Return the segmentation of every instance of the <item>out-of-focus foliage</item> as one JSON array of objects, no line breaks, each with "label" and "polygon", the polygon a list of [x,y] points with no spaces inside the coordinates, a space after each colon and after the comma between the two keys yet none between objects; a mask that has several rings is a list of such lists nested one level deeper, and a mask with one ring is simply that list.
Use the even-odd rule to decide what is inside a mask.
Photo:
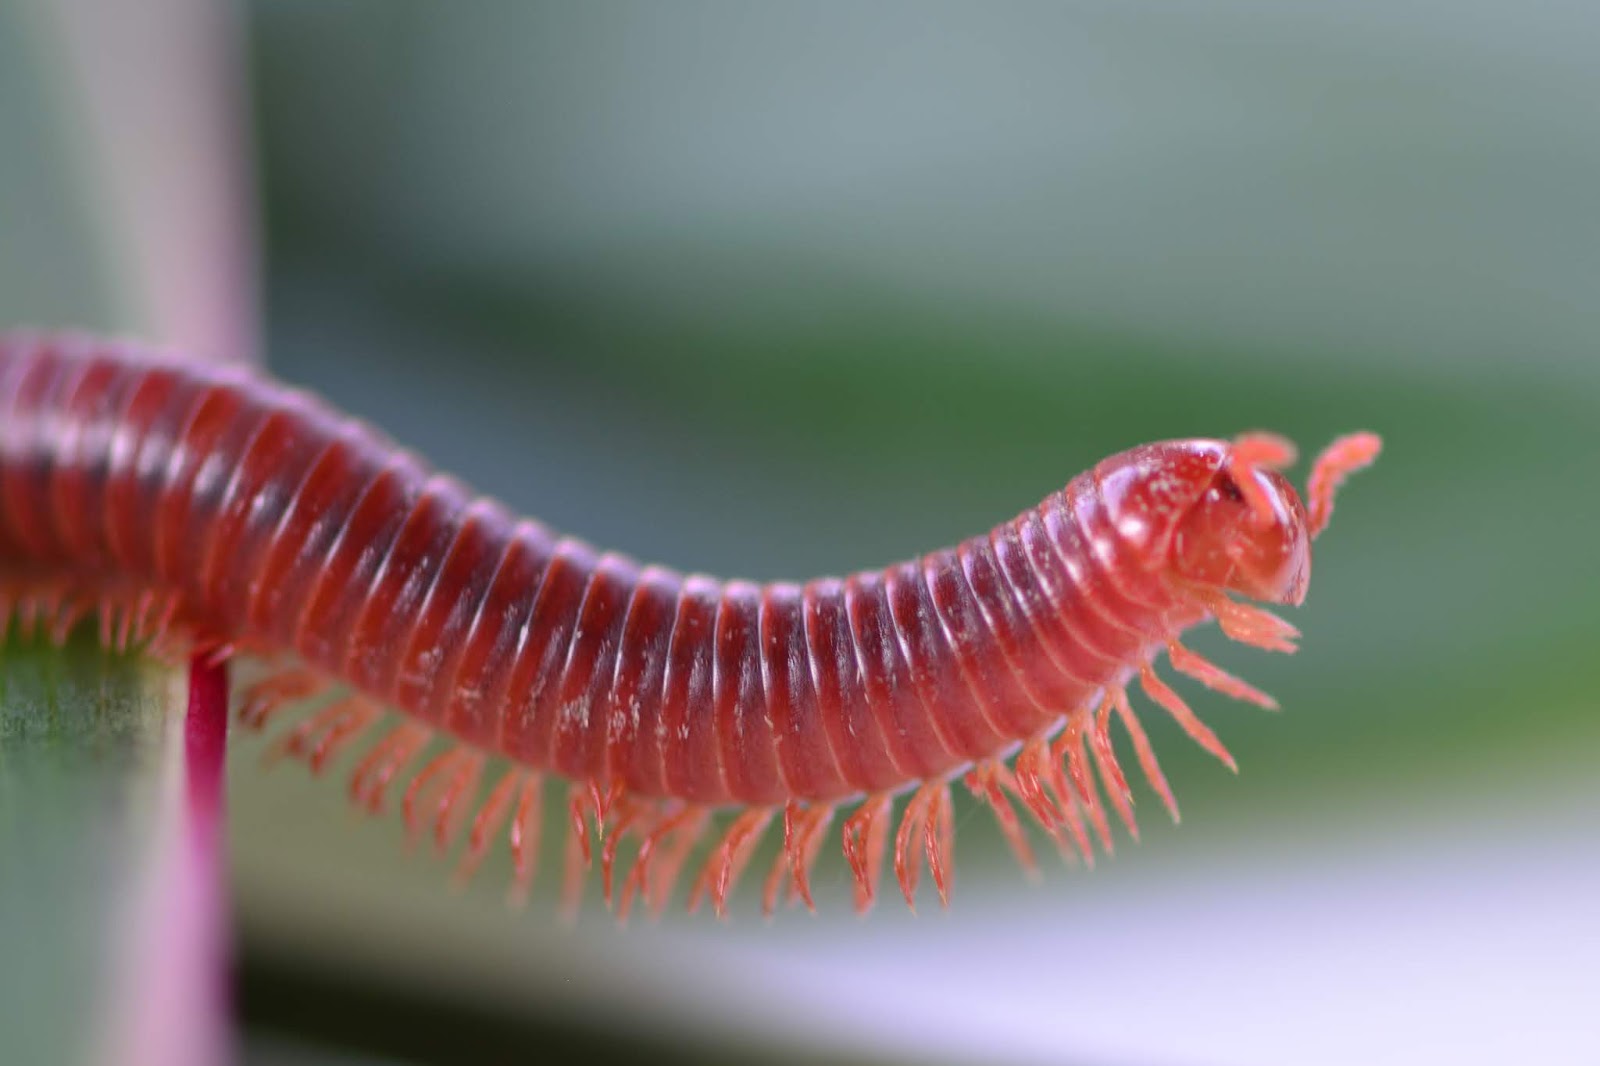
[{"label": "out-of-focus foliage", "polygon": [[[64,650],[14,636],[0,647],[0,1043],[0,1060],[21,1065],[94,1061],[110,1038],[136,901],[153,868],[162,821],[159,794],[171,765],[162,744],[170,734],[165,695],[127,661],[80,644]],[[79,166],[61,80],[50,77],[48,54],[37,47],[38,27],[18,8],[0,5],[0,145],[0,229],[0,325],[73,322],[104,328],[118,323],[116,289],[94,217],[95,180]]]},{"label": "out-of-focus foliage", "polygon": [[[212,1066],[229,1043],[221,905],[223,871],[212,812],[184,788],[190,770],[220,772],[220,762],[191,767],[185,745],[186,688],[159,669],[86,647],[59,648],[3,618],[0,660],[0,1060],[22,1066],[86,1062],[136,1066]],[[238,120],[223,101],[218,27],[206,0],[158,0],[135,6],[106,6],[90,0],[25,0],[0,6],[0,330],[22,325],[139,333],[192,348],[198,358],[248,359],[254,330],[248,221],[234,183],[246,161],[237,149]],[[6,560],[4,613],[12,614],[16,560]]]},{"label": "out-of-focus foliage", "polygon": [[6,238],[0,258],[0,320],[9,325],[25,323],[109,326],[112,287],[102,234],[96,231],[93,180],[74,165],[73,152],[82,148],[67,120],[71,113],[62,98],[63,86],[51,69],[52,52],[39,46],[40,31],[26,6],[0,4],[0,142],[12,147],[0,153],[0,204],[4,204]]},{"label": "out-of-focus foliage", "polygon": [[0,943],[6,945],[0,972],[0,1032],[4,1033],[4,1060],[21,1064],[86,1062],[101,1051],[130,934],[127,923],[150,871],[165,758],[162,745],[169,728],[164,701],[128,663],[79,644],[64,653],[13,642],[0,657]]}]

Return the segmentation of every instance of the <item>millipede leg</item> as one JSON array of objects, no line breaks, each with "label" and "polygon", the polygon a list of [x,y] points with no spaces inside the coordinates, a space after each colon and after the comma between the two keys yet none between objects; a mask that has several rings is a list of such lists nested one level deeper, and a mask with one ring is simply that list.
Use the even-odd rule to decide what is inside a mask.
[{"label": "millipede leg", "polygon": [[352,799],[370,813],[377,813],[384,805],[389,787],[403,768],[424,749],[432,737],[432,730],[411,721],[404,721],[375,745],[354,771],[351,778],[350,794]]},{"label": "millipede leg", "polygon": [[382,717],[381,709],[364,698],[355,697],[345,702],[346,713],[329,728],[310,753],[308,762],[313,773],[320,774],[331,760],[361,736]]},{"label": "millipede leg", "polygon": [[804,875],[802,868],[806,828],[810,823],[810,810],[794,800],[785,805],[782,824],[783,832],[782,844],[769,871],[763,890],[763,912],[768,918],[775,912],[779,897],[787,886],[787,898],[791,902],[799,896],[798,884]]},{"label": "millipede leg", "polygon": [[1065,821],[1065,814],[1059,797],[1051,795],[1048,786],[1049,768],[1053,761],[1048,740],[1042,736],[1035,736],[1026,742],[1015,759],[1013,769],[1018,788],[1018,794],[1024,806],[1048,831]]},{"label": "millipede leg", "polygon": [[512,802],[523,779],[523,770],[514,767],[503,774],[473,818],[468,836],[468,844],[456,869],[453,882],[462,889],[468,884],[487,853],[493,838],[512,814]]},{"label": "millipede leg", "polygon": [[408,835],[414,843],[421,835],[423,826],[423,816],[421,810],[427,798],[435,792],[435,779],[447,776],[461,756],[457,748],[452,748],[437,755],[423,766],[411,780],[402,796],[401,804],[402,816]]},{"label": "millipede leg", "polygon": [[727,900],[753,854],[754,850],[773,815],[772,808],[763,807],[748,809],[736,817],[707,860],[691,892],[690,911],[696,910],[702,897],[709,893],[714,911],[719,918],[725,917]]},{"label": "millipede leg", "polygon": [[1168,659],[1174,669],[1213,690],[1243,701],[1249,702],[1268,710],[1278,710],[1278,704],[1272,697],[1227,672],[1174,640],[1167,645]]},{"label": "millipede leg", "polygon": [[51,623],[48,636],[51,643],[58,647],[63,646],[78,623],[94,609],[95,601],[83,595],[69,595],[63,597],[56,609]]},{"label": "millipede leg", "polygon": [[931,800],[926,784],[913,793],[904,810],[896,833],[893,863],[896,877],[908,906],[914,913],[916,890],[920,873],[922,841],[919,837],[926,821]]},{"label": "millipede leg", "polygon": [[588,814],[592,801],[589,786],[575,782],[568,785],[567,822],[566,842],[564,849],[561,911],[568,921],[575,920],[581,903],[584,882],[592,861]]},{"label": "millipede leg", "polygon": [[238,720],[243,727],[253,730],[260,730],[276,715],[290,705],[309,699],[323,687],[323,682],[318,676],[306,671],[293,671],[271,676],[246,688],[239,700]]},{"label": "millipede leg", "polygon": [[518,796],[516,808],[509,831],[514,873],[513,885],[508,891],[508,903],[516,907],[526,903],[537,868],[542,827],[543,781],[538,775],[530,773],[524,776]]},{"label": "millipede leg", "polygon": [[1000,763],[990,761],[977,764],[963,779],[974,795],[987,801],[1006,839],[1026,874],[1032,879],[1038,876],[1038,866],[1022,826],[1006,794],[1007,791],[1017,792],[1017,786],[1010,770]]},{"label": "millipede leg", "polygon": [[954,837],[953,806],[948,783],[941,781],[924,786],[933,790],[926,824],[925,847],[930,873],[939,895],[942,908],[948,908],[953,869]]},{"label": "millipede leg", "polygon": [[1202,604],[1215,616],[1221,629],[1231,639],[1268,650],[1291,653],[1297,650],[1295,641],[1301,634],[1296,627],[1265,609],[1235,601],[1220,593],[1207,593],[1200,596]]},{"label": "millipede leg", "polygon": [[481,752],[463,746],[463,755],[436,800],[433,826],[435,847],[442,855],[452,845],[465,822],[465,815],[469,812],[480,781],[485,758]]},{"label": "millipede leg", "polygon": [[122,615],[122,623],[118,628],[117,638],[119,651],[125,651],[133,642],[142,642],[146,637],[150,614],[157,601],[157,597],[153,589],[143,589],[131,605],[124,604]]},{"label": "millipede leg", "polygon": [[[103,597],[98,605],[97,618],[97,637],[100,648],[114,648],[114,637],[120,611],[119,601],[111,597]],[[3,639],[4,622],[0,620],[0,639]]]},{"label": "millipede leg", "polygon": [[1052,745],[1045,779],[1058,807],[1065,813],[1064,824],[1053,833],[1060,855],[1071,865],[1081,859],[1091,870],[1095,862],[1095,852],[1083,819],[1082,807],[1067,779],[1065,767],[1056,748]]},{"label": "millipede leg", "polygon": [[155,605],[157,609],[147,622],[141,623],[138,629],[139,639],[153,645],[159,645],[169,639],[180,605],[177,595],[170,594],[162,600],[157,600]]},{"label": "millipede leg", "polygon": [[1102,849],[1109,855],[1114,854],[1114,843],[1096,783],[1089,769],[1084,750],[1084,733],[1091,720],[1086,709],[1071,714],[1053,749],[1057,760],[1064,756],[1076,798],[1080,801]]},{"label": "millipede leg", "polygon": [[606,832],[606,825],[613,805],[623,796],[623,786],[621,780],[612,780],[609,785],[604,785],[597,779],[591,779],[588,783],[589,801],[594,817],[595,830],[597,838],[604,839]]},{"label": "millipede leg", "polygon": [[680,817],[681,821],[663,840],[668,841],[661,859],[652,863],[647,876],[650,908],[653,916],[659,917],[664,913],[679,878],[695,846],[704,835],[711,822],[711,812],[706,808],[691,804]]},{"label": "millipede leg", "polygon": [[792,883],[791,860],[786,848],[780,848],[774,857],[763,884],[761,908],[764,917],[770,918],[775,914],[778,902],[785,883]]},{"label": "millipede leg", "polygon": [[614,876],[615,864],[622,842],[630,832],[636,832],[643,838],[660,819],[659,805],[652,801],[642,801],[620,798],[611,801],[615,814],[614,823],[606,830],[601,849],[601,863],[602,895],[607,908],[614,907]]},{"label": "millipede leg", "polygon": [[36,638],[44,622],[54,611],[60,593],[47,585],[34,594],[23,598],[18,614],[18,630],[23,639],[32,640]]},{"label": "millipede leg", "polygon": [[585,818],[580,807],[574,815],[574,808],[580,801],[569,797],[569,812],[568,825],[563,852],[563,871],[560,910],[564,920],[568,922],[575,921],[581,905],[584,885],[591,862],[587,841],[587,828],[581,834],[574,826]]},{"label": "millipede leg", "polygon": [[109,597],[102,605],[102,619],[109,617],[115,619],[115,630],[113,638],[107,641],[107,647],[113,647],[120,653],[126,653],[134,642],[135,629],[140,609],[150,594],[147,589],[131,605],[118,597]]},{"label": "millipede leg", "polygon": [[879,794],[867,798],[844,822],[842,831],[843,849],[855,880],[855,908],[858,913],[865,913],[874,904],[887,837],[887,823],[892,807],[892,795]]},{"label": "millipede leg", "polygon": [[1133,810],[1132,794],[1116,756],[1110,733],[1110,719],[1113,701],[1109,696],[1102,696],[1096,713],[1094,729],[1091,738],[1091,750],[1096,768],[1107,793],[1133,840],[1138,841],[1139,833]]},{"label": "millipede leg", "polygon": [[1162,799],[1175,823],[1181,820],[1175,798],[1160,768],[1152,747],[1122,687],[1114,687],[1106,691],[1133,742],[1138,760],[1148,782]]},{"label": "millipede leg", "polygon": [[789,853],[792,876],[790,887],[792,897],[798,899],[810,910],[815,910],[810,884],[810,873],[819,855],[826,831],[834,815],[834,809],[830,804],[803,808],[795,818],[792,838],[790,832],[790,824],[786,822],[785,851]]},{"label": "millipede leg", "polygon": [[433,808],[432,825],[436,847],[442,852],[447,849],[459,827],[463,799],[475,790],[484,760],[481,753],[465,747],[454,747],[435,757],[413,778],[402,798],[403,819],[409,835],[414,839],[421,836],[426,818],[422,809],[431,804]]},{"label": "millipede leg", "polygon": [[[663,906],[689,849],[680,845],[685,837],[690,847],[703,829],[706,818],[705,809],[694,806],[684,806],[661,817],[642,834],[633,865],[623,883],[617,914],[619,922],[626,923],[635,895],[645,895],[655,910],[655,893],[660,892]],[[655,857],[664,850],[665,854],[658,864]]]},{"label": "millipede leg", "polygon": [[362,697],[355,696],[330,704],[299,723],[269,748],[265,756],[271,761],[286,756],[305,758],[314,773],[320,773],[329,761],[381,717],[380,709]]},{"label": "millipede leg", "polygon": [[1213,731],[1203,723],[1181,697],[1158,677],[1151,666],[1147,664],[1139,672],[1141,686],[1147,695],[1170,713],[1183,729],[1197,744],[1220,760],[1231,770],[1237,773],[1237,763]]}]

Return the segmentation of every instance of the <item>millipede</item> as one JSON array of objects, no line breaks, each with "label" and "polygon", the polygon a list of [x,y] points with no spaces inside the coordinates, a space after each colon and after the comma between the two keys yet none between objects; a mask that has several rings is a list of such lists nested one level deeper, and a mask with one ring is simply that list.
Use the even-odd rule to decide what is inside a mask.
[{"label": "millipede", "polygon": [[769,914],[782,900],[814,905],[809,875],[836,819],[859,910],[874,903],[886,858],[909,905],[924,867],[946,905],[952,880],[953,786],[963,784],[992,810],[1013,852],[1032,870],[1031,817],[1066,855],[1090,863],[1113,848],[1112,814],[1137,838],[1132,794],[1111,730],[1117,724],[1150,786],[1176,820],[1178,808],[1128,694],[1132,685],[1230,768],[1228,750],[1154,668],[1157,659],[1206,688],[1271,709],[1273,699],[1179,643],[1186,629],[1214,620],[1228,638],[1268,650],[1294,651],[1298,630],[1259,604],[1300,605],[1309,587],[1311,542],[1327,525],[1340,482],[1378,457],[1380,438],[1364,431],[1338,438],[1314,460],[1304,499],[1283,475],[1296,449],[1272,433],[1148,443],[1103,460],[1030,509],[961,544],[876,570],[798,583],[725,580],[639,563],[515,516],[311,395],[243,369],[187,362],[161,349],[71,333],[0,335],[0,621],[59,640],[92,621],[103,645],[169,657],[248,658],[266,669],[235,696],[239,721],[256,730],[286,718],[272,746],[318,769],[365,742],[350,782],[355,802],[377,812],[395,791],[408,828],[462,848],[461,875],[469,875],[497,839],[509,841],[514,895],[525,896],[534,878],[548,781],[564,782],[564,896],[572,903],[597,864],[606,900],[624,918],[636,901],[659,914],[691,867],[690,906],[708,899],[719,915],[766,833],[783,834],[761,897]]}]

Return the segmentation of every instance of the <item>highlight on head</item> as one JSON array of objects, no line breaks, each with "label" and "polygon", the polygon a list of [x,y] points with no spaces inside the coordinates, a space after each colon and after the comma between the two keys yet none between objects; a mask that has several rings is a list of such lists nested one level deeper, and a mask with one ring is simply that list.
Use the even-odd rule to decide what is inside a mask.
[{"label": "highlight on head", "polygon": [[1274,434],[1255,432],[1242,435],[1233,442],[1210,484],[1178,522],[1171,548],[1172,565],[1185,580],[1265,601],[1298,605],[1305,599],[1310,573],[1310,541],[1326,527],[1337,488],[1349,474],[1373,462],[1382,444],[1374,433],[1357,433],[1337,439],[1316,458],[1308,484],[1309,512],[1295,488],[1279,471],[1294,464],[1298,453],[1291,442]]}]

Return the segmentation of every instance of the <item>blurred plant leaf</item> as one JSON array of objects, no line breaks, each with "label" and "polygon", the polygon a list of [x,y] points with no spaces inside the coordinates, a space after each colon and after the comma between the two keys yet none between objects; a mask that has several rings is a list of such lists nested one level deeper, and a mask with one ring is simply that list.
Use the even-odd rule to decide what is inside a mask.
[{"label": "blurred plant leaf", "polygon": [[[64,649],[31,641],[5,647],[0,697],[0,1022],[6,1063],[215,1063],[223,1054],[221,866],[216,821],[225,674],[211,671],[198,716],[186,680],[154,666],[103,654],[87,643]],[[0,329],[29,325],[141,333],[214,357],[249,357],[252,329],[248,215],[241,210],[242,160],[223,63],[227,13],[203,0],[163,0],[126,9],[80,0],[52,3],[24,0],[0,6],[0,204],[7,205],[7,238],[0,246]],[[151,115],[161,115],[161,136],[149,136]]]},{"label": "blurred plant leaf", "polygon": [[80,643],[61,650],[38,644],[12,642],[0,662],[0,944],[0,1031],[7,1034],[6,1060],[21,1063],[81,1062],[90,1054],[109,1005],[122,916],[150,875],[167,740],[175,720],[153,673]]}]

